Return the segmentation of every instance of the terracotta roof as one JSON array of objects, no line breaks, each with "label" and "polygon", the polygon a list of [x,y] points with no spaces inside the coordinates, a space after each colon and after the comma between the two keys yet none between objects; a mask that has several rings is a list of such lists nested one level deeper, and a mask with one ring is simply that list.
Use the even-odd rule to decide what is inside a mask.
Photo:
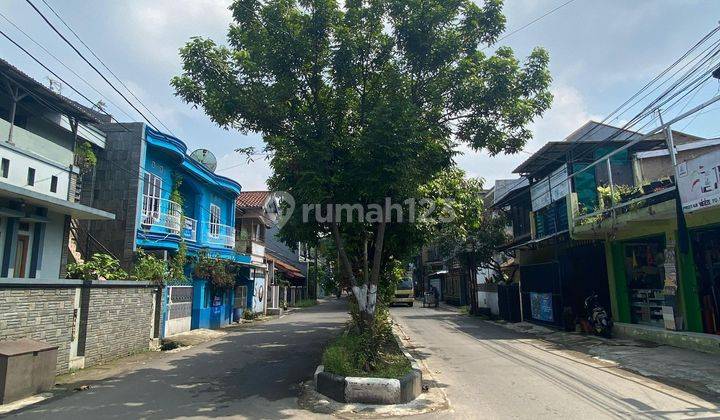
[{"label": "terracotta roof", "polygon": [[262,208],[270,195],[270,191],[245,191],[240,193],[236,201],[237,207],[242,208]]}]

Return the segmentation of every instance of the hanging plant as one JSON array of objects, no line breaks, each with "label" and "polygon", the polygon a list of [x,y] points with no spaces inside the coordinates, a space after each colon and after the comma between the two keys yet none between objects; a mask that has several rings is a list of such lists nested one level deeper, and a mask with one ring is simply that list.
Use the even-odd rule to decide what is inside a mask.
[{"label": "hanging plant", "polygon": [[170,196],[170,201],[171,201],[177,204],[182,208],[184,204],[184,200],[180,192],[180,188],[183,182],[182,176],[174,172],[172,174],[172,188]]},{"label": "hanging plant", "polygon": [[183,283],[187,282],[187,279],[185,275],[184,268],[188,261],[187,252],[187,246],[184,240],[181,240],[177,253],[170,259],[168,266],[169,276],[170,280],[177,281]]},{"label": "hanging plant", "polygon": [[94,152],[92,145],[87,141],[83,141],[78,144],[75,151],[75,160],[77,165],[83,173],[87,172],[97,165],[97,158]]},{"label": "hanging plant", "polygon": [[211,257],[204,251],[199,254],[193,270],[193,274],[195,278],[207,280],[214,286],[220,288],[224,288],[233,287],[235,283],[235,278],[229,265],[226,261],[218,258]]}]

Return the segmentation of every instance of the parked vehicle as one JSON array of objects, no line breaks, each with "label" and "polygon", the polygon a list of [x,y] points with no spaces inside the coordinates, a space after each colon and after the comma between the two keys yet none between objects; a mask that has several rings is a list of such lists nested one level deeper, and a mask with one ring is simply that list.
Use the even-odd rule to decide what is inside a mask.
[{"label": "parked vehicle", "polygon": [[413,282],[411,278],[405,278],[397,285],[392,303],[395,304],[403,303],[409,306],[413,306],[414,300],[414,289]]},{"label": "parked vehicle", "polygon": [[600,303],[597,294],[595,293],[585,299],[584,305],[587,316],[587,319],[594,333],[604,337],[611,338],[613,323],[611,318],[605,309]]}]

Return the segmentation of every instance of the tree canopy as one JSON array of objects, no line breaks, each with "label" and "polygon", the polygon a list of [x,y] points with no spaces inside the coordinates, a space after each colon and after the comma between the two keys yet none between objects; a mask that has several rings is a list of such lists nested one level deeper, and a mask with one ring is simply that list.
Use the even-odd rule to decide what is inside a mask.
[{"label": "tree canopy", "polygon": [[[522,63],[509,47],[500,47],[490,54],[485,52],[506,29],[501,0],[485,0],[481,5],[468,0],[348,0],[342,5],[332,0],[237,0],[230,6],[233,16],[226,45],[200,37],[193,38],[180,50],[184,72],[171,80],[177,94],[187,102],[201,107],[221,127],[262,133],[273,171],[269,187],[291,193],[297,205],[350,203],[383,205],[388,197],[395,203],[420,196],[420,188],[451,167],[458,143],[493,154],[519,152],[532,136],[527,126],[550,106],[548,53],[536,47]],[[379,221],[302,221],[302,212],[297,210],[281,231],[286,240],[311,242],[329,234],[335,239],[343,275],[350,280],[361,310],[372,320],[377,285],[386,264],[414,251],[423,235],[413,224],[385,221],[387,210],[382,208]]]}]

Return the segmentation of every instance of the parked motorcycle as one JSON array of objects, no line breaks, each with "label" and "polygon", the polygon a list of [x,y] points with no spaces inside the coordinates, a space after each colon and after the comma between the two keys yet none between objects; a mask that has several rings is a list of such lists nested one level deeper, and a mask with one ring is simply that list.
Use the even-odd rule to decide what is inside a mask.
[{"label": "parked motorcycle", "polygon": [[588,322],[589,322],[593,332],[598,335],[608,338],[611,338],[613,323],[612,319],[605,309],[600,303],[597,294],[593,294],[586,298],[584,304]]}]

